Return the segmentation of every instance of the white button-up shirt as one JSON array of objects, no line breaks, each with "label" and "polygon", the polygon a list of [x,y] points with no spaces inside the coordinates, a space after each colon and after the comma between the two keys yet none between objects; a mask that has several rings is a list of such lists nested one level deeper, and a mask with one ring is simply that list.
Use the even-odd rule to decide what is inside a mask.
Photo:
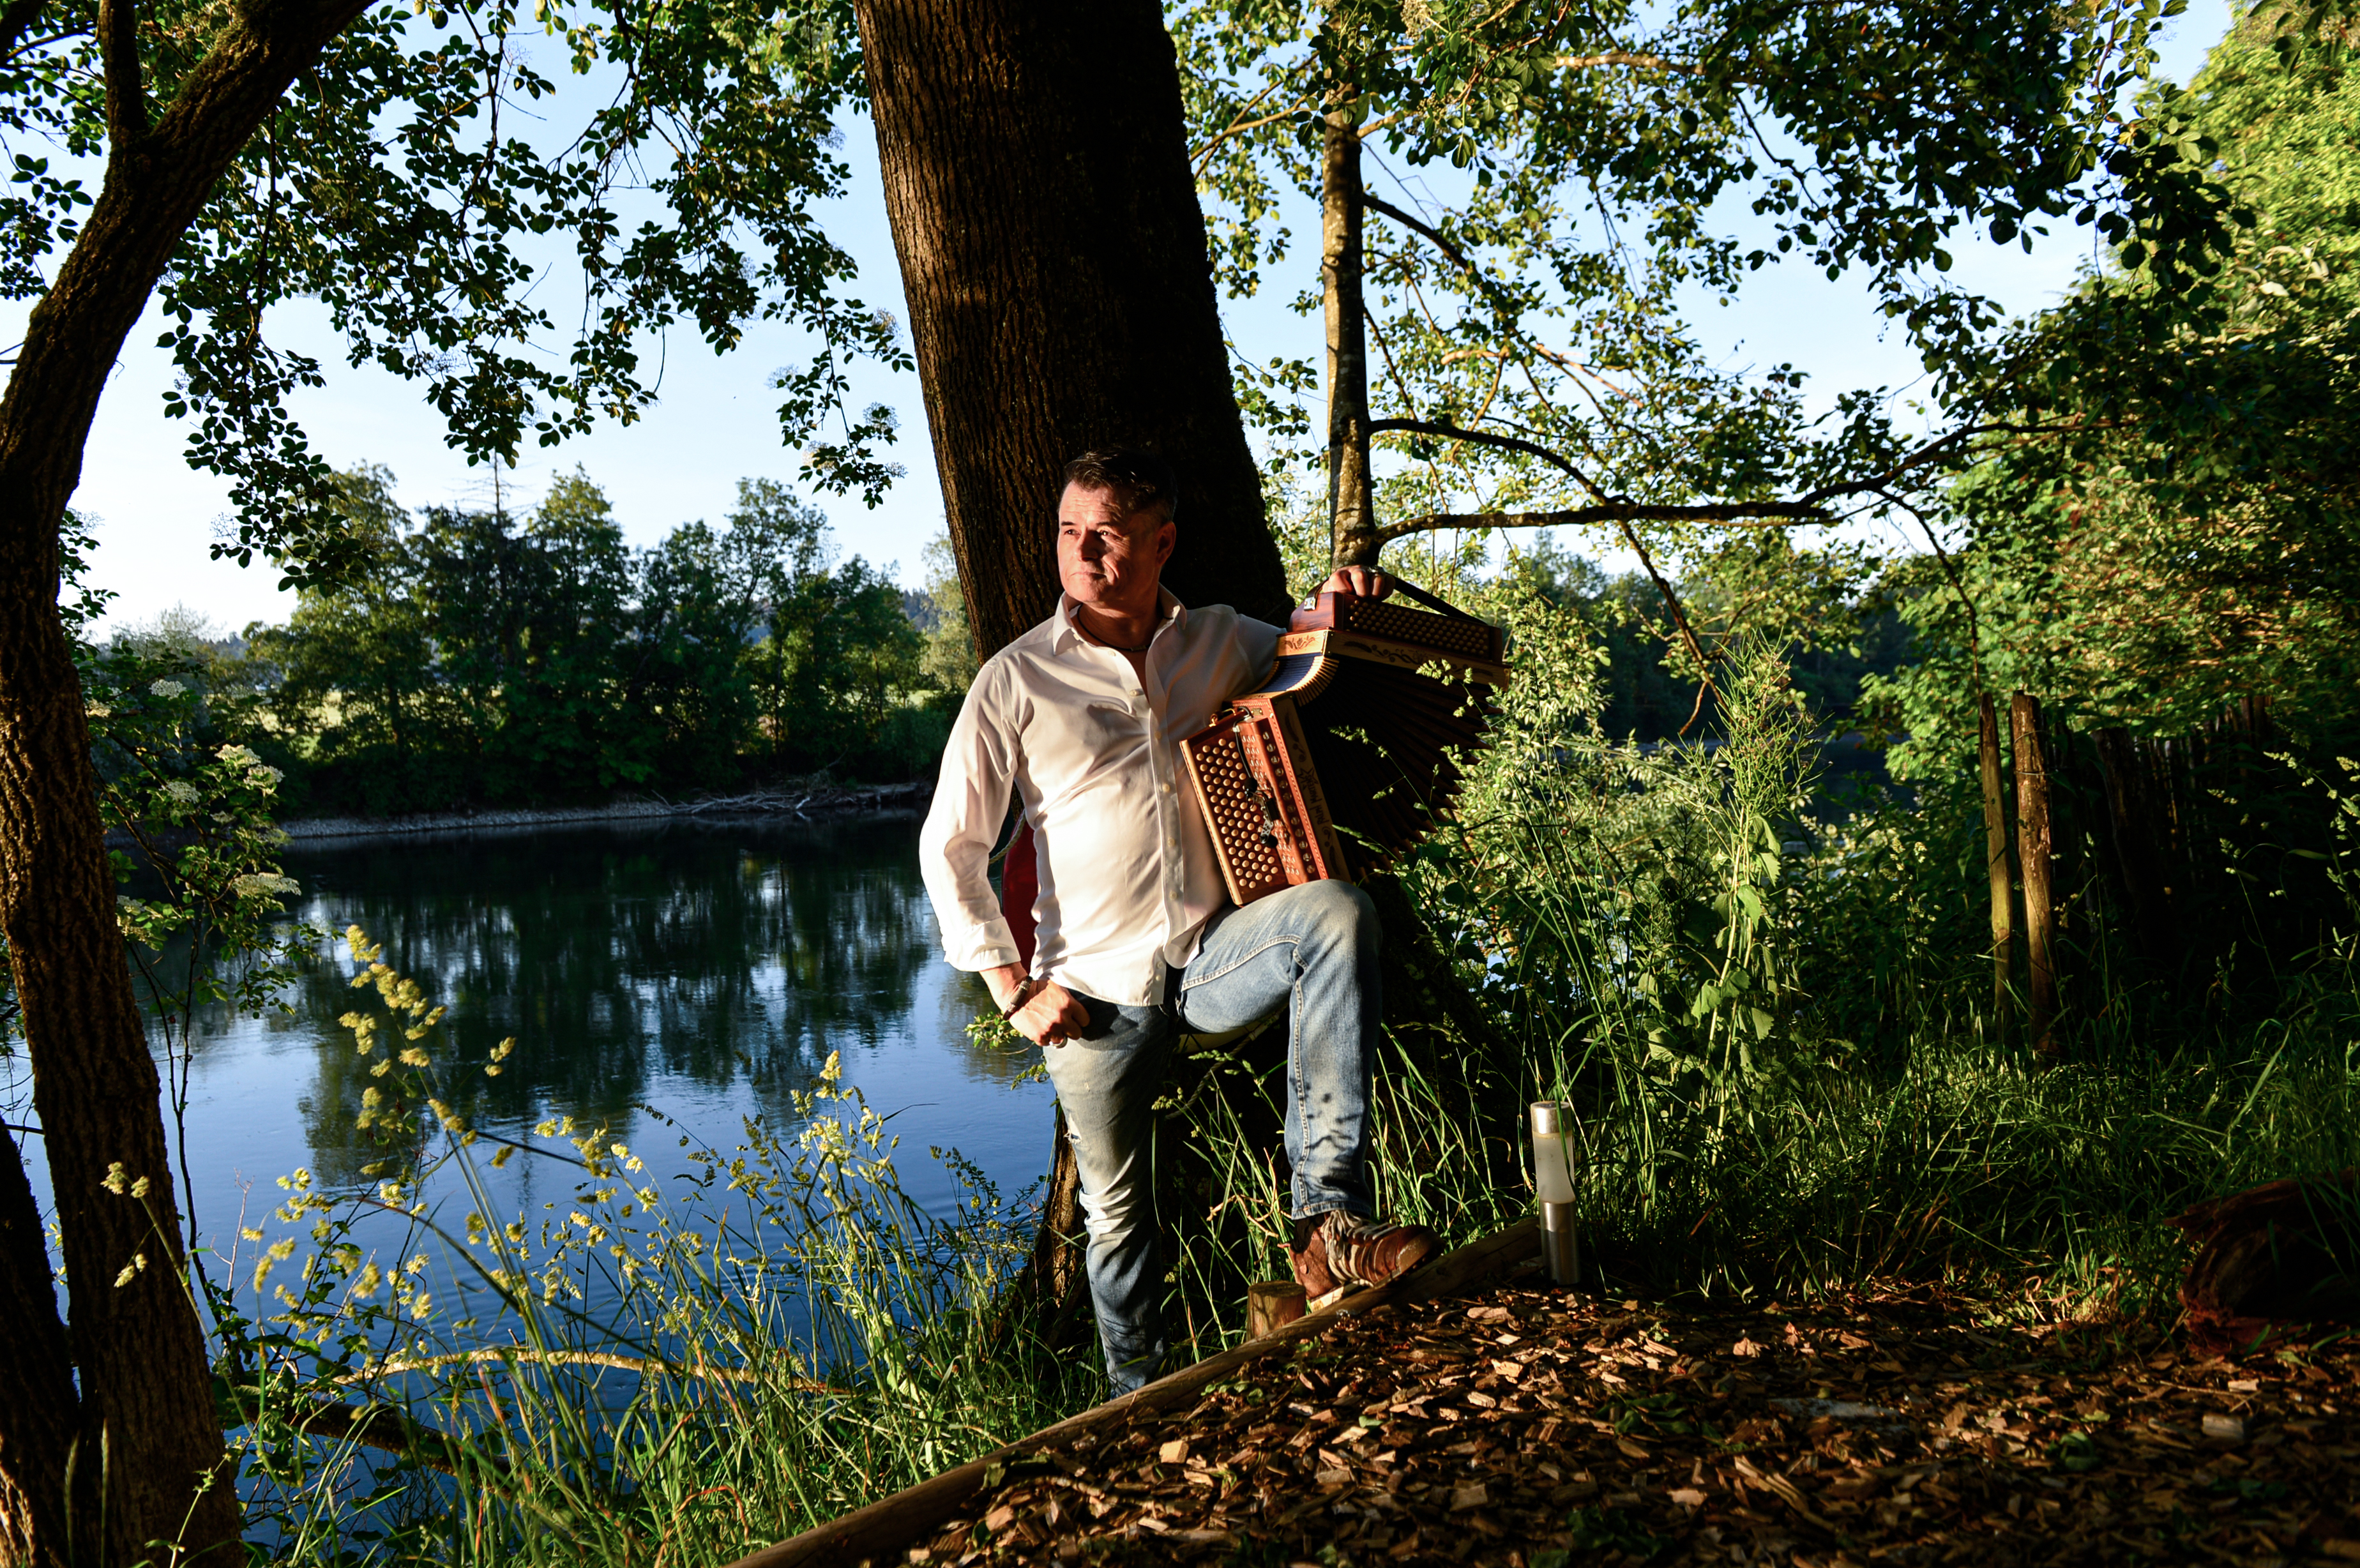
[{"label": "white button-up shirt", "polygon": [[922,868],[952,964],[973,971],[1019,962],[1019,952],[987,874],[1012,788],[1033,831],[1039,885],[1033,974],[1077,993],[1128,1006],[1160,1001],[1167,965],[1179,968],[1194,957],[1202,927],[1227,901],[1226,887],[1193,790],[1185,786],[1178,742],[1206,726],[1222,704],[1271,670],[1280,630],[1220,605],[1190,610],[1166,592],[1141,681],[1124,654],[1087,641],[1073,624],[1073,600],[1062,595],[1055,614],[986,661],[970,689],[945,750],[937,789],[921,836]]}]

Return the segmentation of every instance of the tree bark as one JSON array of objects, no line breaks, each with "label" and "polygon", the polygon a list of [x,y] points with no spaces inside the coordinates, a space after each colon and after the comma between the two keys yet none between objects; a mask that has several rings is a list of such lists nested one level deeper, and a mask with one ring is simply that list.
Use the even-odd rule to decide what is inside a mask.
[{"label": "tree bark", "polygon": [[64,1458],[75,1436],[76,1401],[65,1337],[60,1322],[41,1220],[15,1137],[0,1130],[0,1338],[6,1342],[0,1353],[0,1564],[63,1561],[54,1545],[63,1539]]},{"label": "tree bark", "polygon": [[[151,129],[127,102],[110,107],[118,141],[83,232],[35,309],[0,407],[0,926],[8,942],[68,1273],[78,1400],[68,1384],[47,1264],[7,1291],[8,1331],[0,1345],[0,1399],[27,1389],[46,1404],[42,1418],[14,1410],[0,1419],[0,1510],[30,1500],[0,1531],[8,1561],[65,1561],[60,1513],[42,1514],[39,1498],[60,1497],[72,1512],[74,1555],[108,1564],[160,1556],[153,1541],[214,1562],[240,1552],[240,1513],[213,1403],[202,1329],[189,1293],[153,1065],[115,921],[113,879],[105,861],[82,694],[57,608],[60,521],[80,475],[82,454],[104,384],[171,253],[234,158],[298,74],[362,7],[354,0],[327,5],[276,4],[227,11],[215,41]],[[13,1146],[0,1159],[0,1221],[11,1274],[32,1266],[16,1196],[24,1175]],[[108,64],[110,91],[137,91],[137,68],[117,48]],[[78,1442],[73,1497],[62,1498],[66,1442]],[[110,1190],[109,1171],[120,1164],[123,1191]]]},{"label": "tree bark", "polygon": [[2049,782],[2041,734],[2041,708],[2038,699],[2020,691],[2013,696],[2011,713],[2017,793],[2017,849],[2023,884],[2028,970],[2028,1036],[2036,1051],[2046,1057],[2059,1052],[2053,1029],[2058,1010]]},{"label": "tree bark", "polygon": [[1207,242],[1188,159],[1175,52],[1153,0],[857,0],[881,170],[949,528],[978,653],[986,657],[1051,613],[1057,591],[1052,528],[1064,463],[1087,449],[1131,443],[1158,450],[1180,475],[1179,544],[1164,581],[1186,604],[1229,602],[1247,614],[1284,620],[1287,589],[1232,388]]},{"label": "tree bark", "polygon": [[1998,727],[1994,699],[1987,691],[1979,692],[1979,756],[1983,814],[1986,834],[1994,985],[1992,1015],[1995,1032],[2003,1029],[2008,1010],[2014,947],[2015,864],[2009,843]]},{"label": "tree bark", "polygon": [[1328,476],[1333,566],[1375,566],[1384,540],[1378,531],[1373,508],[1363,273],[1364,266],[1361,152],[1358,107],[1356,103],[1333,109],[1323,118],[1322,265],[1329,415]]},{"label": "tree bark", "polygon": [[[978,657],[986,658],[1050,614],[1058,593],[1053,529],[1063,464],[1084,451],[1126,443],[1157,450],[1179,474],[1178,546],[1163,580],[1185,604],[1221,603],[1284,624],[1287,589],[1232,388],[1208,251],[1188,159],[1175,52],[1153,1],[856,0],[882,175],[950,533]],[[1082,1279],[1077,1173],[1070,1144],[1060,1135],[1036,1253],[1014,1298],[1070,1322]]]}]

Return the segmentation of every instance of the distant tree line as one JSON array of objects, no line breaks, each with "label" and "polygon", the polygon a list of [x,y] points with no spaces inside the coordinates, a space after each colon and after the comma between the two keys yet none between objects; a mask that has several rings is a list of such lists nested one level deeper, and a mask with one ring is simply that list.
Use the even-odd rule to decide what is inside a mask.
[{"label": "distant tree line", "polygon": [[629,547],[602,491],[582,473],[560,478],[530,513],[433,506],[412,515],[396,501],[389,472],[365,466],[340,476],[339,511],[361,567],[333,584],[305,587],[287,625],[250,625],[242,639],[205,638],[192,626],[160,623],[93,652],[97,665],[178,671],[205,690],[207,731],[244,744],[285,773],[279,808],[289,815],[394,812],[585,800],[624,790],[702,790],[814,773],[871,780],[905,779],[934,766],[964,680],[953,688],[930,670],[956,676],[959,658],[933,646],[965,635],[955,586],[911,595],[862,557],[836,558],[824,515],[771,480],[741,480],[737,506],[720,527],[687,522],[650,549]]},{"label": "distant tree line", "polygon": [[[930,773],[977,664],[967,611],[946,540],[927,547],[923,587],[906,591],[861,557],[837,558],[825,516],[774,481],[747,479],[722,526],[688,522],[651,549],[629,547],[600,488],[581,472],[560,478],[530,509],[401,506],[387,469],[366,465],[339,476],[339,512],[362,570],[302,590],[286,625],[253,624],[233,637],[184,608],[83,645],[84,687],[101,705],[131,713],[157,679],[191,688],[190,745],[243,744],[284,775],[276,804],[288,816],[550,804],[604,798],[620,790],[700,791],[825,772],[836,779],[895,780]],[[1617,578],[1545,540],[1512,559],[1502,578],[1472,558],[1402,565],[1482,609],[1489,595],[1476,578],[1525,581],[1591,626],[1609,733],[1649,741],[1710,731],[1712,708],[1663,656],[1668,631],[1654,592],[1634,573]],[[1797,676],[1823,723],[1842,726],[1867,675],[1891,674],[1908,647],[1894,612],[1832,577],[1795,632]],[[1703,624],[1748,621],[1743,575],[1728,570],[1687,583]],[[76,624],[94,623],[105,606],[100,594]]]}]

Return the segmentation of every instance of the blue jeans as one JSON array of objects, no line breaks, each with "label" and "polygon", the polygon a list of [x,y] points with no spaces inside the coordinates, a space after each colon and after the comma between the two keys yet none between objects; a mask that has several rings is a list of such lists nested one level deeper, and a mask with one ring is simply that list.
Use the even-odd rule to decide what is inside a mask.
[{"label": "blue jeans", "polygon": [[1340,1209],[1370,1214],[1367,1175],[1370,1075],[1380,1015],[1379,928],[1372,902],[1359,887],[1331,879],[1295,886],[1217,917],[1179,982],[1175,1007],[1123,1007],[1085,998],[1093,1018],[1090,1033],[1044,1051],[1076,1153],[1088,1240],[1086,1273],[1115,1392],[1126,1392],[1153,1378],[1165,1351],[1158,1312],[1163,1287],[1152,1187],[1153,1109],[1178,1033],[1217,1034],[1249,1025],[1285,1007],[1290,1014],[1284,1149],[1292,1171],[1291,1212],[1300,1219]]}]

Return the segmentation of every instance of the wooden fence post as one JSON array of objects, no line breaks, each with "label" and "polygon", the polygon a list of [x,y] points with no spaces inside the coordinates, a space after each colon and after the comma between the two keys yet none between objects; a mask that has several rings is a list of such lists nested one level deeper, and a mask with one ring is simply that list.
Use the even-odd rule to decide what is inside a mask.
[{"label": "wooden fence post", "polygon": [[2029,1037],[2038,1053],[2052,1057],[2059,1048],[2051,1034],[2059,1006],[2055,964],[2055,916],[2052,884],[2052,842],[2048,770],[2041,740],[2041,707],[2037,698],[2020,691],[2013,696],[2011,712],[2017,797],[2017,853],[2023,883],[2028,967]]},{"label": "wooden fence post", "polygon": [[2008,1007],[2014,942],[2014,862],[2007,826],[1998,727],[1994,699],[1988,692],[1979,692],[1981,782],[1987,848],[1994,986],[1992,1017],[1994,1038],[2003,1038]]}]

